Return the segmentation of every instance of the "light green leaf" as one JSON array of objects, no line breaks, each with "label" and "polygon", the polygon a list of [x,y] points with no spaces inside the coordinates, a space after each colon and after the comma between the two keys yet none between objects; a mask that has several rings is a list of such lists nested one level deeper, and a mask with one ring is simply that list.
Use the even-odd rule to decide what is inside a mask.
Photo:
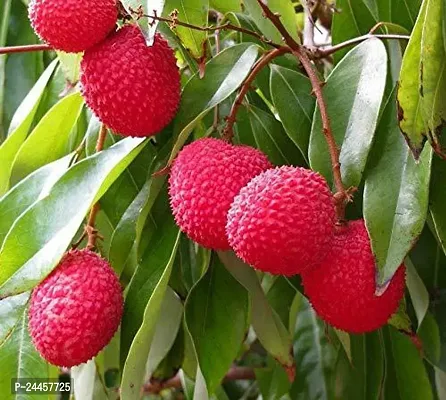
[{"label": "light green leaf", "polygon": [[406,268],[406,283],[418,322],[418,328],[421,325],[428,311],[429,303],[429,294],[423,282],[414,266],[409,258],[406,258],[405,262]]},{"label": "light green leaf", "polygon": [[[143,283],[144,289],[149,296],[142,318],[142,322],[131,344],[123,369],[121,388],[121,397],[127,400],[139,399],[141,386],[143,383],[146,363],[148,358],[154,335],[157,321],[159,317],[162,302],[166,292],[168,283],[179,242],[180,232],[175,228],[174,234],[169,237],[169,242],[164,241],[163,245],[169,250],[170,256],[167,263],[163,262],[158,267],[158,279],[153,279],[155,276],[149,276],[151,288],[148,288],[147,282],[141,281],[144,277],[140,274],[136,275],[129,289],[133,291],[138,283]],[[131,304],[126,300],[126,311]],[[174,239],[172,247],[172,238]]]},{"label": "light green leaf", "polygon": [[11,182],[16,183],[33,171],[69,153],[70,134],[79,116],[83,106],[83,99],[80,93],[75,93],[64,98],[51,108],[34,129],[19,150],[14,160],[11,175]]},{"label": "light green leaf", "polygon": [[[163,16],[168,17],[171,12],[178,9],[178,19],[183,22],[198,26],[207,26],[208,22],[209,0],[166,0],[163,12]],[[205,56],[205,45],[207,34],[205,32],[180,26],[176,26],[175,31],[185,48],[189,50],[194,58],[198,60],[204,56]]]},{"label": "light green leaf", "polygon": [[61,159],[47,165],[37,170],[19,183],[0,199],[0,249],[7,234],[15,220],[29,207],[47,195],[51,188],[66,171],[74,155],[71,154]]},{"label": "light green leaf", "polygon": [[18,294],[30,289],[46,277],[57,264],[76,233],[84,218],[93,203],[97,201],[144,147],[143,139],[128,138],[121,141],[112,147],[80,162],[68,170],[65,174],[54,186],[49,195],[28,209],[15,224],[7,236],[0,252],[0,298]]},{"label": "light green leaf", "polygon": [[292,345],[289,333],[277,314],[269,304],[258,279],[254,269],[247,265],[237,258],[233,252],[217,252],[220,258],[225,266],[238,281],[248,290],[251,300],[251,322],[255,332],[259,340],[268,352],[279,361],[282,366],[287,370],[289,376],[293,376],[295,369],[295,365],[292,355]]},{"label": "light green leaf", "polygon": [[294,71],[271,63],[270,89],[273,102],[279,116],[286,132],[290,138],[299,148],[302,154],[306,156],[308,152],[308,147],[315,104],[315,99],[311,94],[311,85],[307,77]]},{"label": "light green leaf", "polygon": [[[275,42],[280,43],[282,39],[281,35],[273,24],[268,19],[264,17],[263,12],[257,0],[244,0],[243,3],[247,11],[266,38]],[[267,3],[268,7],[274,12],[280,14],[282,23],[290,34],[295,40],[300,41],[298,31],[293,4],[287,0],[269,0]]]},{"label": "light green leaf", "polygon": [[422,231],[427,214],[431,159],[431,152],[429,148],[425,149],[419,163],[415,162],[398,129],[396,118],[396,107],[393,94],[385,109],[377,131],[376,139],[366,174],[364,197],[364,214],[366,225],[371,237],[372,249],[376,259],[379,271],[377,281],[377,285],[384,285],[392,276],[402,262]]},{"label": "light green leaf", "polygon": [[243,43],[226,49],[213,58],[207,63],[205,76],[202,80],[196,73],[184,87],[179,111],[174,123],[174,134],[177,138],[168,162],[171,163],[199,121],[212,109],[231,95],[243,82],[256,60],[258,52],[258,46],[247,43]]},{"label": "light green leaf", "polygon": [[66,80],[69,84],[74,85],[79,81],[80,69],[80,65],[82,58],[82,53],[67,53],[60,51],[56,51],[59,60]]},{"label": "light green leaf", "polygon": [[205,380],[208,393],[212,395],[220,384],[231,364],[238,354],[248,327],[248,318],[249,298],[248,293],[224,267],[218,257],[214,256],[208,271],[194,287],[187,298],[185,305],[185,320],[187,329],[191,336],[201,372]]},{"label": "light green leaf", "polygon": [[241,10],[241,4],[240,0],[210,0],[210,7],[224,14],[231,12],[240,12]]},{"label": "light green leaf", "polygon": [[46,87],[57,65],[57,61],[53,61],[48,67],[22,102],[16,111],[10,125],[8,138],[4,141],[0,147],[0,157],[2,164],[0,171],[0,196],[8,190],[11,171],[13,162],[18,150],[27,137],[30,128]]},{"label": "light green leaf", "polygon": [[[341,170],[343,181],[346,186],[358,186],[361,182],[377,123],[386,81],[387,65],[387,58],[385,46],[379,39],[369,39],[350,51],[331,73],[323,90],[325,100],[327,104],[328,112],[336,142],[341,149],[340,156]],[[310,164],[313,169],[319,172],[331,183],[332,179],[332,171],[328,149],[322,130],[322,124],[319,109],[316,107],[310,140],[309,154]]]},{"label": "light green leaf", "polygon": [[6,299],[0,300],[0,346],[1,346],[11,333],[15,327],[18,321],[22,316],[30,295],[29,291],[16,296],[10,297]]}]

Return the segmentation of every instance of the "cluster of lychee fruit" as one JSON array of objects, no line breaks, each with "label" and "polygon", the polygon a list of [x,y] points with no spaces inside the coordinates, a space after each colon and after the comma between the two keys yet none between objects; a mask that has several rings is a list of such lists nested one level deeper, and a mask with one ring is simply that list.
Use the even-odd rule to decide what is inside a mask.
[{"label": "cluster of lychee fruit", "polygon": [[376,268],[369,237],[363,220],[352,221],[342,224],[337,224],[334,198],[324,178],[316,172],[300,167],[284,166],[274,168],[263,153],[251,147],[231,144],[219,139],[206,138],[195,141],[184,147],[172,165],[169,183],[169,191],[171,206],[177,224],[191,239],[208,248],[219,250],[233,250],[244,261],[260,271],[287,276],[301,274],[305,292],[318,315],[334,327],[353,333],[360,333],[374,330],[384,325],[396,310],[404,294],[405,280],[405,266],[401,265],[382,296],[376,296]]},{"label": "cluster of lychee fruit", "polygon": [[81,90],[87,104],[102,123],[119,135],[145,137],[156,134],[169,124],[175,115],[179,104],[181,87],[179,71],[174,53],[164,38],[157,32],[152,46],[147,46],[145,37],[137,25],[127,24],[118,29],[118,0],[31,0],[29,7],[29,16],[33,27],[38,36],[55,49],[67,52],[84,52],[81,64]]}]

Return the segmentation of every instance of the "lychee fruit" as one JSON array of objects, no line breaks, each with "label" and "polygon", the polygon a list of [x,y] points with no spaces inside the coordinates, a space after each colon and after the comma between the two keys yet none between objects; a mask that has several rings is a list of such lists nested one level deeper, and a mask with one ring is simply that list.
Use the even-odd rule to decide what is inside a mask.
[{"label": "lychee fruit", "polygon": [[52,364],[65,367],[71,367],[86,362],[93,357],[109,343],[119,326],[123,311],[123,299],[121,287],[117,276],[107,261],[103,259],[97,254],[88,250],[75,250],[67,253],[53,272],[33,290],[29,311],[29,328],[32,341],[42,357]]},{"label": "lychee fruit", "polygon": [[174,53],[166,41],[160,34],[156,34],[152,46],[148,47],[144,37],[139,27],[135,25],[127,25],[109,36],[102,42],[86,51],[81,62],[81,83],[82,93],[88,105],[100,120],[107,126],[117,133],[123,136],[151,136],[159,132],[170,123],[176,113],[179,104],[181,87],[179,71]]},{"label": "lychee fruit", "polygon": [[265,155],[258,150],[247,146],[236,146],[218,139],[206,138],[195,141],[184,147],[174,162],[171,171],[169,182],[169,191],[171,207],[177,224],[190,238],[205,247],[220,250],[229,250],[230,248],[225,231],[226,220],[228,211],[233,200],[242,187],[248,183],[250,179],[272,166]]},{"label": "lychee fruit", "polygon": [[116,0],[32,0],[29,4],[29,17],[33,28],[40,38],[55,49],[74,53],[83,51],[103,40],[114,28],[116,24],[118,15]]},{"label": "lychee fruit", "polygon": [[375,296],[376,286],[376,274],[375,261],[371,248],[370,240],[363,220],[356,220],[339,229],[325,258],[317,267],[306,272],[302,275],[305,292],[317,314],[328,323],[341,330],[352,333],[362,333],[372,331],[386,324],[392,314],[396,312],[404,293],[405,281],[405,266],[401,265],[391,280],[385,292],[380,296]]},{"label": "lychee fruit", "polygon": [[265,171],[250,181],[235,198],[229,211],[226,229],[230,245],[241,259],[255,268],[266,272],[288,276],[300,273],[316,264],[326,252],[334,235],[335,225],[335,209],[331,193],[324,178],[319,174],[307,169],[299,167],[284,166]]}]

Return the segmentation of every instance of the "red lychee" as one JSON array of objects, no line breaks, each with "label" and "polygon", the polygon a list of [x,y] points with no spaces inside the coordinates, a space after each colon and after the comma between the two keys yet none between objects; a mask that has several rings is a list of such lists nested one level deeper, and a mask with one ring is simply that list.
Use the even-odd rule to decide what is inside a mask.
[{"label": "red lychee", "polygon": [[226,229],[230,244],[240,258],[257,269],[274,274],[279,274],[288,276],[300,273],[316,264],[326,252],[334,235],[335,223],[335,211],[332,195],[323,177],[313,171],[298,167],[283,166],[263,172],[248,183],[235,198],[229,212]]},{"label": "red lychee", "polygon": [[60,50],[67,52],[82,52],[103,40],[115,27],[117,20],[117,0],[111,0],[31,0],[29,7],[29,16],[32,26],[39,37],[54,48]]},{"label": "red lychee", "polygon": [[210,138],[198,140],[184,147],[176,159],[171,170],[169,191],[171,207],[177,224],[190,238],[203,246],[214,249],[223,250],[230,249],[225,230],[227,213],[234,198],[243,186],[252,178],[272,166],[265,155],[256,149],[246,146],[235,146],[221,140]]},{"label": "red lychee", "polygon": [[75,250],[66,254],[56,269],[41,283],[33,290],[29,312],[29,329],[32,340],[39,353],[50,363],[58,366],[69,367],[86,362],[93,357],[109,343],[119,326],[123,310],[123,299],[121,287],[117,276],[108,263],[97,254],[88,250]]},{"label": "red lychee", "polygon": [[102,122],[117,133],[126,136],[150,136],[159,132],[168,125],[175,115],[180,101],[180,76],[173,50],[169,46],[166,40],[159,34],[155,35],[153,46],[148,47],[139,27],[134,25],[126,25],[102,42],[86,51],[81,64],[81,78],[82,92],[87,104]]},{"label": "red lychee", "polygon": [[315,268],[303,274],[303,283],[305,292],[318,315],[327,322],[337,328],[352,333],[363,333],[377,329],[386,324],[388,320],[397,309],[400,301],[404,295],[405,277],[405,266],[401,265],[392,279],[386,291],[379,297],[375,295],[376,283],[376,270],[369,237],[363,220],[357,220],[348,223],[346,227],[340,227],[324,260]]}]

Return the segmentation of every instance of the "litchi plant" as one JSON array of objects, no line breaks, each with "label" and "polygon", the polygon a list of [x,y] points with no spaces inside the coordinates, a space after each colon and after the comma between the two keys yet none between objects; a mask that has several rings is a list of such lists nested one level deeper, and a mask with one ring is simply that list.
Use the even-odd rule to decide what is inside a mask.
[{"label": "litchi plant", "polygon": [[0,0],[0,399],[41,397],[83,399],[293,399],[356,400],[365,397],[379,399],[444,399],[446,332],[444,321],[446,279],[445,150],[441,133],[446,111],[441,94],[446,92],[444,39],[445,7],[441,0],[335,1],[231,1],[39,0],[20,1]]}]

